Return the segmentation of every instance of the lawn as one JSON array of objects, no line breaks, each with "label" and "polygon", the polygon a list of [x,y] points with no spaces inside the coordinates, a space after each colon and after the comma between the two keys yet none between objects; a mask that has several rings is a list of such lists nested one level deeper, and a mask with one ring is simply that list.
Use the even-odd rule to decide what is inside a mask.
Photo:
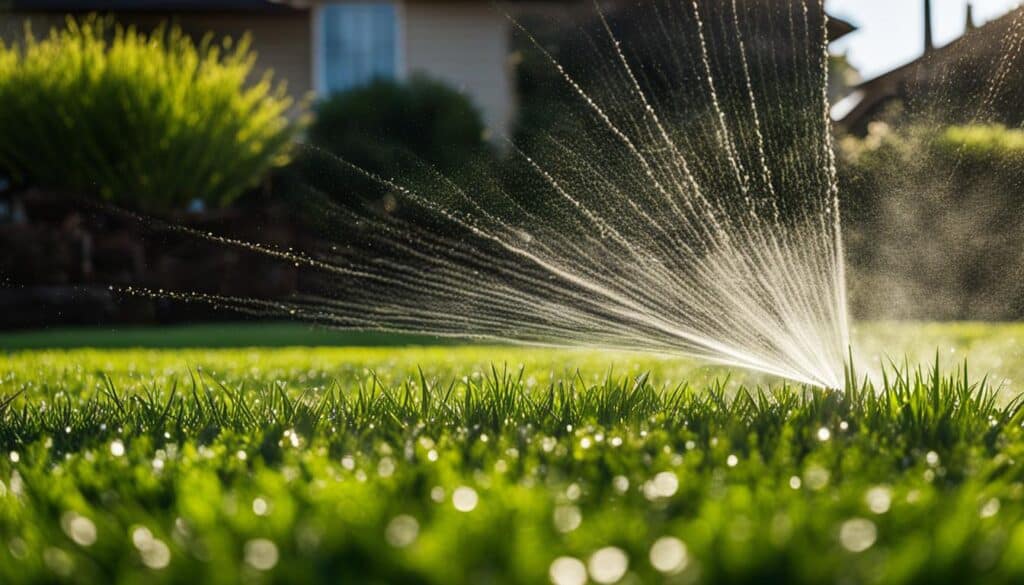
[{"label": "lawn", "polygon": [[[1014,380],[1024,372],[1020,325],[872,325],[861,328],[857,342],[866,358],[909,356],[916,367],[832,392],[803,389],[756,375],[637,355],[474,346],[320,347],[160,349],[159,335],[135,341],[136,349],[19,349],[9,334],[0,341],[0,430],[0,583],[74,582],[331,583],[813,583],[1017,583],[1024,581],[1024,415],[1014,398]],[[259,334],[256,328],[213,345],[288,345],[263,339],[318,339]],[[209,330],[184,329],[166,337],[170,346],[203,346]],[[38,336],[22,347],[73,347],[67,332]],[[972,367],[967,382],[956,366],[966,358]]]}]

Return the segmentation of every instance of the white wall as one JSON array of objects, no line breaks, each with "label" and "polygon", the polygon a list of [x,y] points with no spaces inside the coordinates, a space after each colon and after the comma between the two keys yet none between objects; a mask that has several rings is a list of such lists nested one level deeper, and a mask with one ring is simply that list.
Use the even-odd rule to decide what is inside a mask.
[{"label": "white wall", "polygon": [[486,125],[497,139],[510,132],[516,109],[513,71],[509,63],[510,24],[504,15],[494,9],[489,2],[405,2],[403,24],[405,29],[404,68],[407,74],[422,73],[445,82],[465,92],[481,111]]}]

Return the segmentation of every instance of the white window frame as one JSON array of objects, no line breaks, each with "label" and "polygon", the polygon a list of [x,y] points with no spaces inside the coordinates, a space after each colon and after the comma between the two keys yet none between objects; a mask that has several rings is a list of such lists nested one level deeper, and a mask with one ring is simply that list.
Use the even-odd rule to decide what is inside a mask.
[{"label": "white window frame", "polygon": [[[312,15],[310,21],[311,32],[312,72],[313,90],[317,97],[323,97],[327,95],[324,58],[322,50],[322,32],[324,9],[327,5],[337,5],[351,3],[356,1],[335,0],[326,2],[316,2],[312,8]],[[396,31],[395,64],[395,76],[397,80],[403,80],[407,78],[407,15],[405,2],[401,0],[369,0],[385,4],[391,4],[395,5]],[[357,0],[361,3],[367,3],[368,0]]]}]

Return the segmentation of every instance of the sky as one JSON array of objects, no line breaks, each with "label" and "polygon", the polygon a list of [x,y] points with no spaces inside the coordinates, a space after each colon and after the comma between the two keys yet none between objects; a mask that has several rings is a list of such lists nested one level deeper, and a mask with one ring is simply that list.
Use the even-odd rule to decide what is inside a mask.
[{"label": "sky", "polygon": [[[864,79],[869,79],[910,61],[922,54],[924,45],[923,18],[923,0],[826,0],[826,7],[830,14],[848,21],[857,26],[859,30],[832,44],[832,52],[839,54],[845,53],[852,65],[858,69]],[[967,0],[932,0],[934,37],[936,46],[941,46],[959,37],[964,32]],[[975,23],[979,25],[1003,14],[1020,4],[1022,0],[973,0]]]}]

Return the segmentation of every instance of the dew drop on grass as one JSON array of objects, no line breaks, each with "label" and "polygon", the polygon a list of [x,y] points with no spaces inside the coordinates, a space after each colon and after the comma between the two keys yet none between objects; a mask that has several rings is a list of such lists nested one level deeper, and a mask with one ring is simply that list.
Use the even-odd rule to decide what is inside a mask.
[{"label": "dew drop on grass", "polygon": [[399,515],[390,521],[386,529],[385,538],[390,545],[396,548],[404,548],[409,546],[414,543],[418,536],[419,530],[419,525],[416,519],[409,515]]},{"label": "dew drop on grass", "polygon": [[983,518],[990,518],[998,514],[1001,506],[999,499],[993,497],[986,502],[982,507],[980,511],[980,516]]},{"label": "dew drop on grass", "polygon": [[803,481],[809,489],[816,491],[823,489],[828,485],[830,477],[830,472],[821,466],[816,465],[812,465],[804,473]]},{"label": "dew drop on grass", "polygon": [[667,471],[656,474],[653,480],[654,491],[657,496],[663,498],[668,498],[674,495],[678,491],[679,483],[677,476],[673,472]]},{"label": "dew drop on grass", "polygon": [[553,585],[584,585],[587,581],[587,569],[583,562],[578,559],[571,557],[559,557],[552,562],[549,568],[549,577]]},{"label": "dew drop on grass", "polygon": [[613,478],[612,484],[615,491],[620,494],[624,494],[628,491],[630,484],[629,479],[624,476],[620,475]]},{"label": "dew drop on grass", "polygon": [[24,559],[28,553],[28,547],[24,540],[18,538],[14,538],[8,542],[8,549],[12,557],[19,560]]},{"label": "dew drop on grass", "polygon": [[831,438],[831,431],[826,427],[822,427],[817,430],[816,436],[819,442],[828,442]]},{"label": "dew drop on grass", "polygon": [[430,496],[432,500],[436,503],[440,503],[444,502],[446,494],[444,488],[440,486],[436,486],[431,489]]},{"label": "dew drop on grass", "polygon": [[61,522],[62,528],[67,536],[78,545],[85,547],[93,545],[97,539],[97,531],[94,523],[89,519],[74,512],[67,512],[62,517]]},{"label": "dew drop on grass", "polygon": [[64,577],[70,576],[74,568],[74,559],[66,552],[60,548],[52,547],[47,547],[43,552],[43,558],[44,562],[49,569],[58,575]]},{"label": "dew drop on grass", "polygon": [[137,550],[144,565],[152,569],[163,569],[170,563],[171,553],[166,543],[154,537],[151,531],[147,527],[139,526],[132,530],[131,535],[132,541]]},{"label": "dew drop on grass", "polygon": [[877,486],[868,490],[865,496],[865,500],[869,509],[876,514],[884,514],[888,512],[891,506],[891,491],[888,487],[882,486]]},{"label": "dew drop on grass", "polygon": [[171,558],[171,554],[168,546],[162,541],[158,539],[154,539],[149,547],[139,552],[144,564],[151,569],[162,569],[168,566]]},{"label": "dew drop on grass", "polygon": [[553,514],[553,518],[554,524],[557,530],[562,533],[568,533],[573,531],[579,527],[582,521],[582,515],[578,507],[573,505],[557,506]]},{"label": "dew drop on grass", "polygon": [[582,490],[578,483],[571,483],[567,488],[565,494],[567,499],[571,501],[575,501],[579,499],[582,494]]},{"label": "dew drop on grass", "polygon": [[278,550],[276,544],[269,540],[260,538],[251,540],[245,543],[244,552],[245,562],[256,570],[263,571],[267,571],[273,568],[277,564],[279,556]]},{"label": "dew drop on grass", "polygon": [[461,512],[470,512],[474,510],[478,503],[478,496],[475,490],[466,486],[461,486],[454,491],[452,495],[452,501],[455,509]]},{"label": "dew drop on grass", "polygon": [[877,537],[877,530],[875,524],[869,520],[861,518],[854,518],[843,523],[840,530],[840,541],[843,547],[852,552],[857,553],[865,551],[875,544]]},{"label": "dew drop on grass", "polygon": [[649,556],[651,564],[657,571],[667,574],[675,574],[682,571],[687,565],[689,561],[687,549],[685,545],[680,539],[673,537],[663,537],[654,542],[650,550]]},{"label": "dew drop on grass", "polygon": [[628,568],[629,561],[625,552],[619,548],[612,546],[600,549],[591,555],[587,565],[591,578],[599,584],[610,584],[618,582],[625,574]]},{"label": "dew drop on grass", "polygon": [[111,442],[109,449],[111,454],[115,457],[122,457],[125,453],[125,448],[124,443],[120,440],[115,440]]}]

